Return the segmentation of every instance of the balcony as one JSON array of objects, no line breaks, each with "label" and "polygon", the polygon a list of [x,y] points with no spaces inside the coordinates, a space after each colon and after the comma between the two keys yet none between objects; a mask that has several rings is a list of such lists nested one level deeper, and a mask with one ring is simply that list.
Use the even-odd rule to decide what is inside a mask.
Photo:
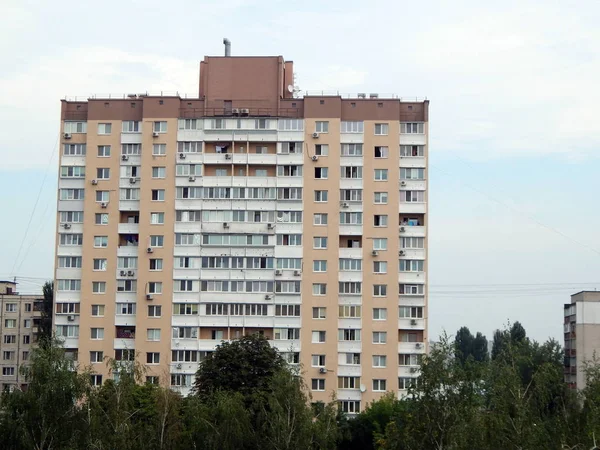
[{"label": "balcony", "polygon": [[403,224],[399,226],[399,233],[400,237],[426,237],[426,226],[412,226]]},{"label": "balcony", "polygon": [[133,234],[137,235],[139,232],[139,223],[119,223],[118,228],[118,233],[121,234]]},{"label": "balcony", "polygon": [[398,353],[425,353],[425,344],[422,342],[398,342]]},{"label": "balcony", "polygon": [[122,211],[139,211],[139,204],[140,204],[139,200],[120,200],[119,203],[119,210]]},{"label": "balcony", "polygon": [[348,258],[359,259],[363,257],[363,248],[358,247],[360,248],[339,248],[339,258]]},{"label": "balcony", "polygon": [[405,330],[425,330],[425,318],[398,318],[398,329]]},{"label": "balcony", "polygon": [[426,272],[399,272],[398,279],[399,283],[422,284],[426,282]]},{"label": "balcony", "polygon": [[425,214],[427,211],[427,204],[424,202],[399,202],[399,210],[401,213],[416,214]]}]

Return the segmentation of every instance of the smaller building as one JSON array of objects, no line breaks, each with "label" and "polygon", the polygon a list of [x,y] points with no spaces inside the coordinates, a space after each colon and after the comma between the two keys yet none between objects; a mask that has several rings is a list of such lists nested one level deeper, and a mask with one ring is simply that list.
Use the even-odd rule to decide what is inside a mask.
[{"label": "smaller building", "polygon": [[585,369],[585,362],[591,362],[595,359],[600,359],[600,291],[582,291],[571,296],[571,303],[564,304],[564,339],[565,343],[564,372],[564,380],[572,389],[582,389],[586,386]]},{"label": "smaller building", "polygon": [[2,390],[13,389],[17,387],[24,389],[26,385],[19,369],[23,364],[28,364],[32,346],[36,343],[43,309],[43,295],[19,295],[17,291],[17,283],[10,281],[0,281],[0,386]]}]

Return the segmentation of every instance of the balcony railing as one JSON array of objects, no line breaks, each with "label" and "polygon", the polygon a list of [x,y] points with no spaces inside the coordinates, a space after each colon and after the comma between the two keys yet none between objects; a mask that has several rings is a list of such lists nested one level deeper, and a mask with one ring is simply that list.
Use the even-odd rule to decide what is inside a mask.
[{"label": "balcony railing", "polygon": [[253,108],[182,108],[181,107],[179,117],[188,119],[208,117],[230,117],[234,118],[257,117],[276,117],[299,118],[303,118],[303,108],[275,108],[255,107]]}]

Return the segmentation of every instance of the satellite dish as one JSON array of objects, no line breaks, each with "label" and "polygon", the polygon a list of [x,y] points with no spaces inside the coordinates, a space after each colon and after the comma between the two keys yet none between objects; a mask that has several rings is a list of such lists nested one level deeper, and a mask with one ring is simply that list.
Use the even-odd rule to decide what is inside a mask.
[{"label": "satellite dish", "polygon": [[293,93],[294,91],[294,87],[293,85],[289,85],[288,84],[287,89],[289,93]]},{"label": "satellite dish", "polygon": [[364,393],[365,391],[366,393],[366,386],[363,384],[361,384],[360,387],[360,391]]}]

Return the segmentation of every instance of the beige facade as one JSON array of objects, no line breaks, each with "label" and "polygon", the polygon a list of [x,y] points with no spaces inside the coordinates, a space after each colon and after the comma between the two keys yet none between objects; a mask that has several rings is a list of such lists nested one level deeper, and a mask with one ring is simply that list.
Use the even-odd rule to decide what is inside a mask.
[{"label": "beige facade", "polygon": [[1,376],[0,381],[2,390],[18,388],[22,389],[26,388],[26,382],[19,370],[21,366],[29,364],[31,348],[37,341],[37,334],[40,323],[43,299],[39,296],[27,295],[19,295],[16,288],[16,283],[8,281],[0,281],[0,321],[1,325],[0,356]]},{"label": "beige facade", "polygon": [[564,366],[565,381],[572,389],[582,389],[586,387],[585,365],[593,362],[597,364],[600,357],[600,292],[594,291],[583,291],[571,296],[571,303],[565,304],[564,311],[565,367]]},{"label": "beige facade", "polygon": [[[145,95],[62,103],[62,148],[59,178],[56,302],[73,304],[72,328],[64,329],[66,343],[83,366],[92,365],[97,383],[109,376],[105,358],[127,359],[137,354],[152,382],[160,381],[186,393],[201,359],[223,340],[254,332],[266,335],[292,364],[300,364],[315,402],[329,400],[334,391],[346,412],[356,412],[388,390],[402,394],[416,373],[420,355],[425,354],[427,338],[427,196],[428,102],[379,97],[375,95],[292,97],[293,64],[280,57],[205,57],[200,70],[200,97],[196,99]],[[68,319],[56,313],[57,326]]]}]

